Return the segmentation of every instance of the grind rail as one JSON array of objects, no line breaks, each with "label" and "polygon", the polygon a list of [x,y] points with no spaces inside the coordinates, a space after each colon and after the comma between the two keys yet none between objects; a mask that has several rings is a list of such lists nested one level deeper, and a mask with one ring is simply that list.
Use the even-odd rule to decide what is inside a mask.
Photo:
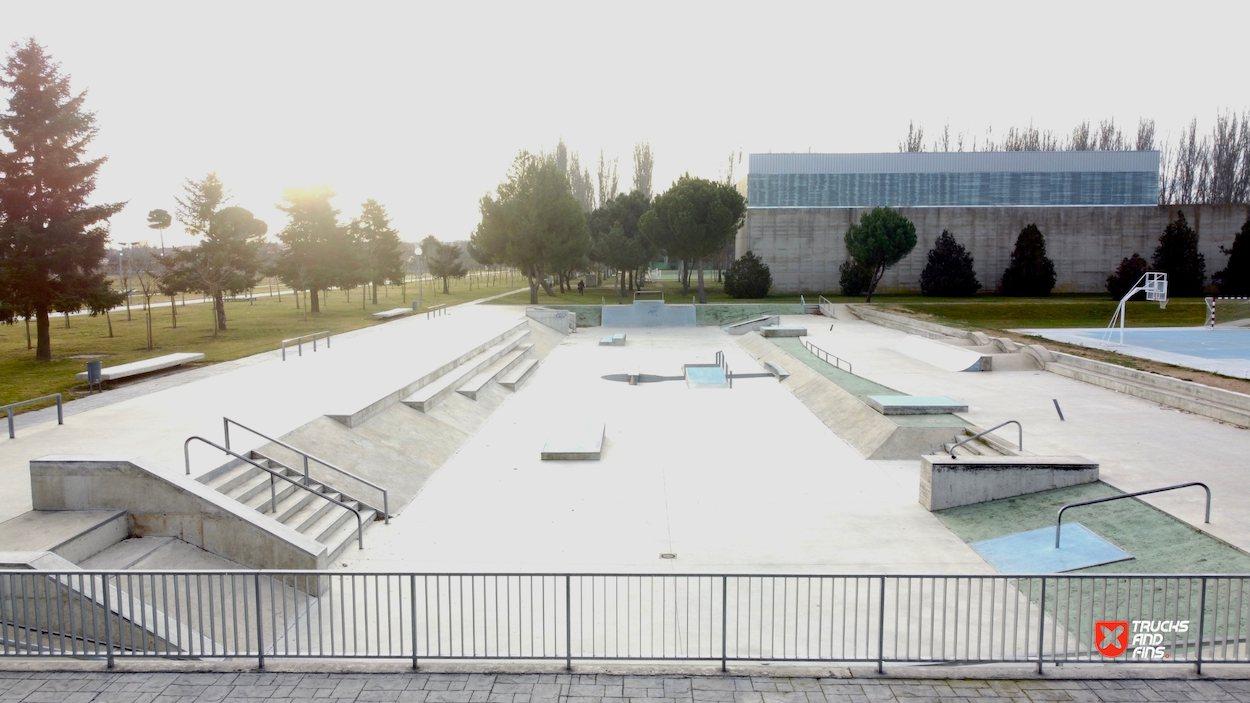
[{"label": "grind rail", "polygon": [[317,340],[318,336],[324,335],[326,348],[330,349],[330,335],[329,331],[321,331],[282,340],[281,345],[282,360],[285,361],[286,357],[286,346],[293,342],[297,347],[298,356],[302,356],[302,344],[304,340],[310,339],[315,353],[317,350]]},{"label": "grind rail", "polygon": [[1211,492],[1208,486],[1200,482],[1187,483],[1102,498],[1068,504],[1059,509],[1056,520],[1055,535],[1055,549],[1060,548],[1060,531],[1062,518],[1065,511],[1072,508],[1091,505],[1129,498],[1195,486],[1202,487],[1206,493],[1206,506],[1204,523],[1210,523]]},{"label": "grind rail", "polygon": [[[252,659],[262,669],[268,659],[386,659],[406,661],[452,660],[589,662],[633,661],[719,664],[723,670],[730,662],[810,663],[913,664],[1026,664],[1100,664],[1193,665],[1200,673],[1203,663],[1250,664],[1246,638],[1250,606],[1250,574],[842,575],[712,574],[433,573],[316,571],[52,571],[0,570],[0,657],[118,659]],[[1121,657],[1104,657],[1096,622],[1127,622],[1134,634],[1149,633],[1151,651],[1132,644]]]},{"label": "grind rail", "polygon": [[853,374],[853,366],[850,362],[826,351],[806,340],[803,341],[804,346],[814,355],[836,368],[841,369],[842,364],[846,364],[846,371]]},{"label": "grind rail", "polygon": [[384,520],[389,525],[389,502],[388,491],[381,486],[337,466],[277,439],[264,434],[229,418],[223,417],[224,444],[227,450],[231,450],[230,427],[231,423],[239,428],[280,446],[301,456],[303,465],[303,480],[306,487],[310,480],[309,461],[314,462],[352,480],[381,492]]},{"label": "grind rail", "polygon": [[63,425],[63,405],[62,394],[56,393],[0,406],[0,410],[5,410],[7,417],[8,431],[10,439],[15,439],[15,430],[14,411],[16,408],[46,400],[53,399],[56,401],[58,425]]}]

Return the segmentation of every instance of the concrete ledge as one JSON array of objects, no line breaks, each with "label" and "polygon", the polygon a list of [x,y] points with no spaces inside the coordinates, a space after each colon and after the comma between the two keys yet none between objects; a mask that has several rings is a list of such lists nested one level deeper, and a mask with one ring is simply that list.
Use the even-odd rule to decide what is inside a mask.
[{"label": "concrete ledge", "polygon": [[561,428],[548,438],[541,452],[541,461],[581,461],[585,460],[598,461],[601,457],[605,426],[602,422],[587,425],[573,426]]},{"label": "concrete ledge", "polygon": [[769,326],[762,326],[759,331],[762,336],[766,338],[773,337],[795,337],[806,336],[807,332],[807,328],[800,326],[771,325]]},{"label": "concrete ledge", "polygon": [[984,502],[1097,481],[1099,473],[1099,464],[1078,456],[1057,456],[1047,457],[1025,456],[961,456],[952,460],[949,455],[926,455],[921,457],[919,501],[925,508],[931,511]]},{"label": "concrete ledge", "polygon": [[866,403],[875,410],[884,415],[929,415],[948,414],[969,411],[967,405],[944,396],[904,396],[900,395],[886,396],[871,395],[866,397]]},{"label": "concrete ledge", "polygon": [[390,319],[409,315],[413,313],[415,309],[407,308],[397,308],[389,310],[376,312],[371,315],[372,319],[381,320]]},{"label": "concrete ledge", "polygon": [[[202,353],[175,353],[102,369],[102,379],[108,381],[151,372],[185,364],[194,361],[200,361],[206,356]],[[87,372],[80,372],[74,376],[80,380],[87,380]]]},{"label": "concrete ledge", "polygon": [[127,510],[133,536],[171,536],[251,568],[282,569],[327,569],[327,547],[284,524],[263,515],[198,482],[141,457],[95,456],[45,456],[30,462],[32,504],[35,510]]},{"label": "concrete ledge", "polygon": [[788,378],[790,374],[780,364],[773,361],[766,361],[762,364],[766,370],[774,375],[779,381]]},{"label": "concrete ledge", "polygon": [[778,326],[782,323],[780,316],[774,315],[768,315],[727,325],[721,328],[731,335],[742,335],[752,331],[758,331],[766,326]]}]

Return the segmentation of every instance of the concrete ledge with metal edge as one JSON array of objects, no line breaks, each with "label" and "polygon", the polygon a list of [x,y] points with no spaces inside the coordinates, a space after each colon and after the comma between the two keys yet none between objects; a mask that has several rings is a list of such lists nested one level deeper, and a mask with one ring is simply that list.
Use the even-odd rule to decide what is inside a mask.
[{"label": "concrete ledge with metal edge", "polygon": [[[204,359],[205,355],[201,353],[184,353],[170,354],[102,369],[101,376],[102,380],[113,380],[142,374],[173,367]],[[74,375],[78,380],[88,380],[88,372],[80,372]]]},{"label": "concrete ledge with metal edge", "polygon": [[251,568],[326,568],[327,547],[289,527],[262,515],[191,478],[180,475],[143,457],[50,455],[30,461],[32,507],[37,511],[92,510],[125,510],[129,515],[133,536],[171,536]]},{"label": "concrete ledge with metal edge", "polygon": [[1080,456],[959,456],[953,459],[949,454],[921,455],[920,480],[918,498],[921,505],[931,511],[990,501],[1098,481],[1099,464]]},{"label": "concrete ledge with metal edge", "polygon": [[15,439],[14,411],[16,408],[46,400],[55,399],[57,411],[57,425],[64,425],[64,418],[62,394],[57,393],[31,399],[20,401],[3,406],[0,406],[0,410],[6,411],[9,439]]},{"label": "concrete ledge with metal edge", "polygon": [[302,357],[302,345],[305,340],[311,340],[313,351],[317,352],[317,337],[324,335],[326,348],[330,349],[330,333],[327,331],[320,331],[293,338],[282,340],[281,344],[282,360],[286,361],[286,348],[288,344],[294,344],[297,348],[298,355]]}]

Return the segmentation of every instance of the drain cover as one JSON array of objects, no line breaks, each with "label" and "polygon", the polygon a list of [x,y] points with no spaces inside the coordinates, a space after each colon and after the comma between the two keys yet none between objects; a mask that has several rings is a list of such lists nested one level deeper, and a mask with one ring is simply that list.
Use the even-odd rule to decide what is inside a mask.
[{"label": "drain cover", "polygon": [[677,555],[673,553],[662,553],[659,558],[666,559],[675,559]]}]

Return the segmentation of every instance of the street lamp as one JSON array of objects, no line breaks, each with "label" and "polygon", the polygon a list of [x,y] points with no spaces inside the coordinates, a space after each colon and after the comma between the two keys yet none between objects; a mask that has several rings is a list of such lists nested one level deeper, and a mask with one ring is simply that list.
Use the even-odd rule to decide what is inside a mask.
[{"label": "street lamp", "polygon": [[414,255],[417,265],[418,297],[417,310],[420,309],[422,301],[422,284],[421,261],[421,257],[423,252],[421,247],[417,246],[414,250]]}]

